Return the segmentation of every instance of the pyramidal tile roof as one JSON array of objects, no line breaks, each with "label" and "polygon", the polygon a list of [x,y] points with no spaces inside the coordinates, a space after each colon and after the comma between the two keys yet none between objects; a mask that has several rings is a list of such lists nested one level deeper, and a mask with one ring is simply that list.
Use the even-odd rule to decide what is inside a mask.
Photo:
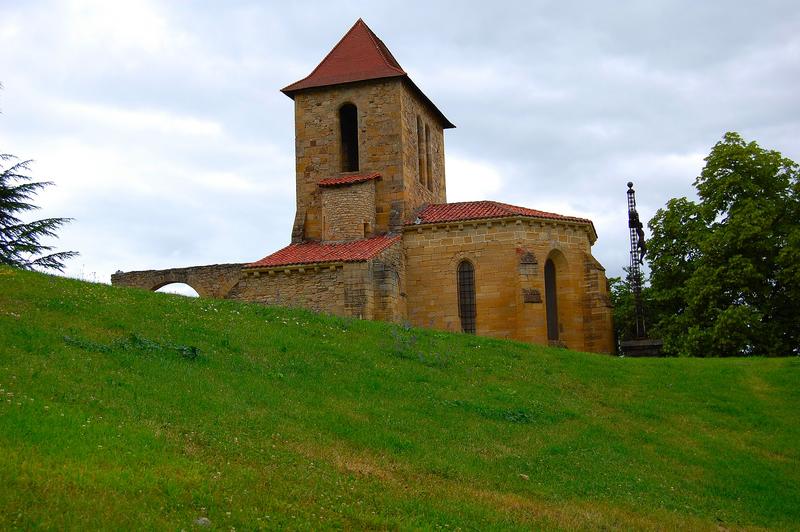
[{"label": "pyramidal tile roof", "polygon": [[431,106],[434,112],[442,119],[444,129],[455,127],[418,87],[414,84],[383,42],[377,37],[360,17],[351,28],[308,76],[281,89],[283,93],[292,98],[296,92],[308,89],[361,81],[390,78],[403,78],[422,99]]},{"label": "pyramidal tile roof", "polygon": [[342,262],[360,262],[372,259],[387,248],[400,241],[401,237],[397,235],[384,235],[350,242],[336,243],[306,242],[292,244],[255,262],[245,265],[244,268],[265,268],[294,265]]},{"label": "pyramidal tile roof", "polygon": [[403,76],[407,74],[384,44],[360,18],[313,71],[306,77],[286,87],[281,91],[288,95],[299,90],[357,81]]},{"label": "pyramidal tile roof", "polygon": [[591,225],[594,232],[593,222],[587,219],[562,215],[493,201],[477,201],[437,204],[429,205],[418,212],[415,220],[409,221],[406,225],[441,223],[470,220],[513,217],[518,216],[576,222]]},{"label": "pyramidal tile roof", "polygon": [[318,186],[323,187],[336,187],[364,182],[375,179],[380,178],[380,173],[371,173],[369,174],[357,174],[337,177],[327,178],[318,182]]}]

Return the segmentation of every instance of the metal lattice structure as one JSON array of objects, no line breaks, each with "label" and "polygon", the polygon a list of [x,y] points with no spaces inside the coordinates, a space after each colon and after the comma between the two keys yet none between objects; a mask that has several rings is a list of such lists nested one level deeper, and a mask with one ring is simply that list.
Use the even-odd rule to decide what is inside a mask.
[{"label": "metal lattice structure", "polygon": [[643,281],[641,267],[646,250],[643,227],[636,209],[636,200],[632,182],[628,182],[627,200],[628,206],[628,221],[630,236],[630,255],[629,282],[634,295],[635,309],[635,329],[636,339],[646,338],[645,320],[641,294]]}]

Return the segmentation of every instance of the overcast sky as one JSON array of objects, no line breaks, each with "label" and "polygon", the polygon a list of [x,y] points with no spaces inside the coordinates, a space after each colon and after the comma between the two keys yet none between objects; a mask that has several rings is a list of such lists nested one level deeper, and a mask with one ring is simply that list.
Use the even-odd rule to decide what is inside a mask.
[{"label": "overcast sky", "polygon": [[293,102],[278,90],[308,74],[360,16],[385,43],[412,78],[458,128],[445,132],[448,201],[489,199],[593,219],[599,236],[593,252],[613,276],[628,262],[625,193],[628,179],[636,183],[641,217],[646,221],[673,196],[693,195],[692,183],[712,146],[731,130],[800,162],[800,2],[793,1],[435,2],[200,2],[96,1],[30,2],[0,0],[0,151],[35,160],[31,175],[56,183],[38,197],[39,216],[69,216],[76,220],[62,230],[58,247],[82,253],[68,264],[68,275],[106,282],[114,271],[254,261],[288,244],[294,213]]}]

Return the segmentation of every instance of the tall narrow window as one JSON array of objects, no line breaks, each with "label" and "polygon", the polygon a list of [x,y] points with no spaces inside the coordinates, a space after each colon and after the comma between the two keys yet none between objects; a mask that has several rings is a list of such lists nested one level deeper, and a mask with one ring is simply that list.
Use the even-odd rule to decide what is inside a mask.
[{"label": "tall narrow window", "polygon": [[425,129],[426,169],[426,185],[429,190],[432,190],[432,182],[433,178],[432,173],[432,155],[430,135],[430,130],[428,125],[426,123]]},{"label": "tall narrow window", "polygon": [[559,340],[559,329],[557,303],[557,294],[556,271],[555,266],[552,260],[547,259],[544,270],[545,278],[545,297],[546,311],[547,333],[548,340],[553,341]]},{"label": "tall narrow window", "polygon": [[424,185],[426,181],[425,174],[426,169],[425,166],[425,155],[423,126],[421,117],[417,114],[417,135],[418,157],[418,174],[419,182]]},{"label": "tall narrow window", "polygon": [[475,334],[476,330],[476,311],[474,267],[471,262],[464,260],[458,264],[457,277],[459,312],[461,323],[462,332]]},{"label": "tall narrow window", "polygon": [[345,172],[359,171],[358,134],[358,120],[357,109],[355,105],[348,103],[340,107],[339,114],[340,130],[341,152],[341,170]]}]

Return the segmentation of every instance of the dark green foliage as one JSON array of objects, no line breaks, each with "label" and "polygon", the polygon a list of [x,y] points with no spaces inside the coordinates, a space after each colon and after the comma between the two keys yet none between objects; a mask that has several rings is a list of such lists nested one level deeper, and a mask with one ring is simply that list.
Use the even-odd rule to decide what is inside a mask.
[{"label": "dark green foliage", "polygon": [[664,350],[672,354],[696,356],[784,355],[797,354],[800,342],[797,325],[800,321],[800,185],[798,165],[775,151],[764,150],[754,142],[746,143],[737,133],[727,133],[706,158],[706,165],[694,184],[700,197],[697,203],[684,198],[673,199],[648,223],[652,233],[649,243],[651,286],[656,321],[654,329],[664,339]]},{"label": "dark green foliage", "polygon": [[64,336],[64,343],[82,349],[102,353],[107,353],[123,351],[145,354],[152,354],[175,353],[185,360],[196,360],[200,354],[200,350],[194,346],[178,344],[173,344],[155,341],[135,333],[108,343],[100,343],[70,336]]},{"label": "dark green foliage", "polygon": [[65,260],[77,255],[73,251],[49,253],[54,247],[40,243],[42,238],[54,238],[58,228],[71,220],[67,218],[48,218],[25,223],[17,215],[39,208],[29,202],[39,191],[52,183],[48,182],[33,182],[31,177],[25,174],[29,169],[30,161],[16,161],[16,157],[6,154],[0,154],[0,264],[27,269],[41,268],[63,271]]},{"label": "dark green foliage", "polygon": [[[626,278],[616,277],[609,278],[609,286],[610,296],[613,307],[613,319],[614,323],[615,337],[617,344],[622,341],[631,340],[636,339],[636,327],[635,304],[634,295],[631,286],[630,280],[626,275]],[[650,306],[650,292],[648,286],[642,286],[641,296],[646,315],[646,324],[649,328],[650,321],[647,317],[647,312]],[[623,268],[629,276],[628,268]]]}]

